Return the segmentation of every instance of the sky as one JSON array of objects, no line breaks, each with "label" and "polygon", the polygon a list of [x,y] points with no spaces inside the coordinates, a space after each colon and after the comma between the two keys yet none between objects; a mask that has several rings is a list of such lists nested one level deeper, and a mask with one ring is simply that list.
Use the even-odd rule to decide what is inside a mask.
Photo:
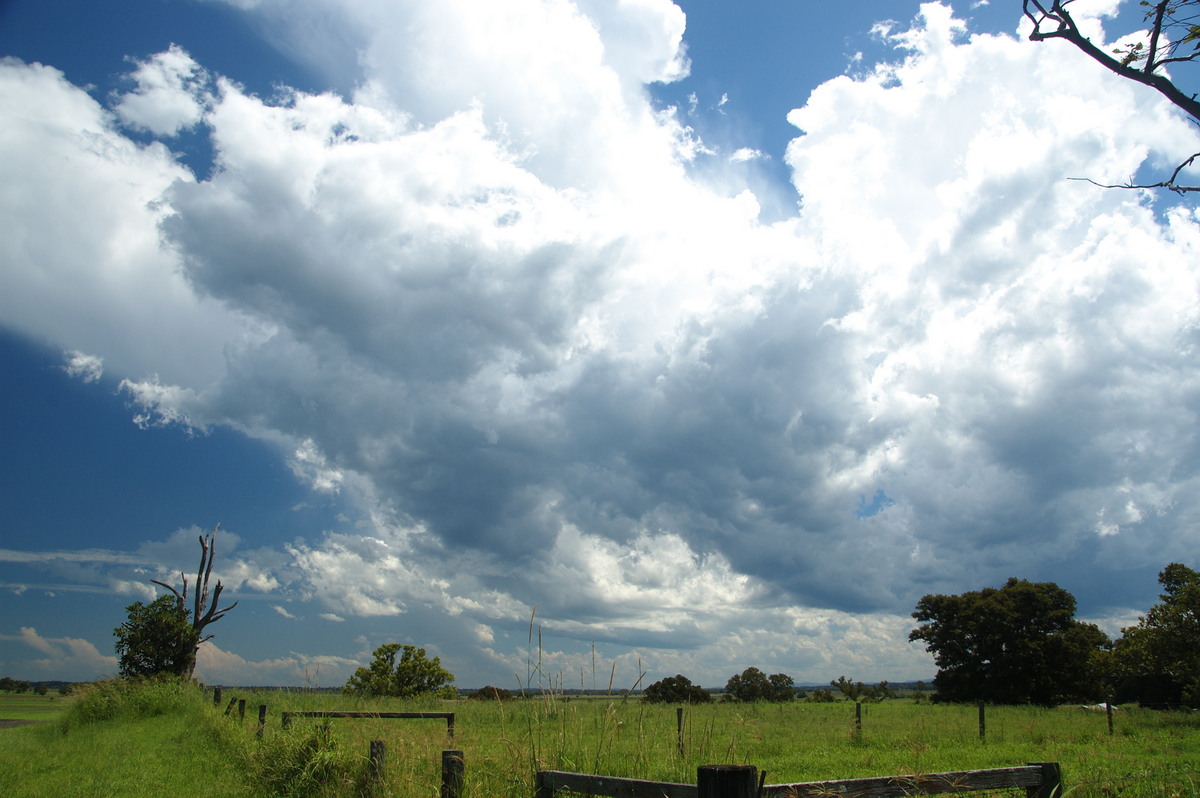
[{"label": "sky", "polygon": [[[679,673],[708,688],[751,666],[806,682],[931,679],[933,657],[907,638],[920,597],[999,586],[1010,577],[1056,582],[1078,598],[1078,616],[1116,635],[1157,599],[1156,574],[1171,561],[1199,567],[1200,439],[1197,435],[1200,217],[1187,197],[1093,186],[1163,175],[1200,147],[1196,129],[1151,91],[1111,75],[1064,42],[1030,43],[1018,2],[607,0],[157,0],[0,0],[0,671],[15,678],[85,680],[117,673],[112,633],[130,605],[196,568],[199,536],[217,528],[215,574],[237,607],[211,628],[195,675],[210,684],[339,686],[385,642],[423,646],[467,686],[629,688]],[[1138,35],[1138,4],[1081,0],[1075,5],[1095,42]]]}]

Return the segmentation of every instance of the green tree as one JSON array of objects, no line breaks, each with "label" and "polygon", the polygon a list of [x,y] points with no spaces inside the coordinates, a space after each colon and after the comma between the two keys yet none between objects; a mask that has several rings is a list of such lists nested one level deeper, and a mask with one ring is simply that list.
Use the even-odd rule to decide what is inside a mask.
[{"label": "green tree", "polygon": [[163,596],[148,605],[137,602],[127,607],[128,619],[115,630],[121,675],[140,676],[164,673],[190,678],[196,666],[196,656],[199,646],[214,636],[203,636],[203,630],[237,606],[237,601],[222,609],[218,606],[223,586],[219,579],[210,596],[209,586],[215,557],[215,529],[208,535],[199,537],[201,553],[191,610],[188,609],[188,578],[181,572],[182,591],[158,579],[151,582],[170,590],[173,596]]},{"label": "green tree", "polygon": [[783,702],[793,700],[795,696],[792,678],[784,674],[774,674],[769,677],[756,667],[749,667],[740,674],[736,674],[729,679],[725,688],[724,700],[744,702],[763,701]]},{"label": "green tree", "polygon": [[1011,577],[1002,588],[987,588],[958,595],[924,595],[912,616],[922,624],[910,633],[910,640],[924,640],[939,669],[933,684],[941,701],[984,700],[1000,704],[1029,703],[1048,706],[1067,701],[1098,700],[1102,694],[1098,661],[1109,640],[1097,627],[1074,620],[1076,601],[1070,593],[1053,583],[1035,583]]},{"label": "green tree", "polygon": [[489,685],[479,689],[468,695],[468,699],[480,701],[504,701],[513,699],[512,693],[509,690]]},{"label": "green tree", "polygon": [[[374,650],[374,659],[370,666],[357,668],[343,689],[345,693],[369,696],[393,696],[406,698],[431,695],[443,698],[456,698],[457,692],[453,684],[455,677],[441,666],[440,657],[427,658],[425,649],[396,643],[388,643]],[[397,653],[401,657],[397,663]]]},{"label": "green tree", "polygon": [[677,674],[673,677],[667,677],[646,687],[643,693],[642,700],[648,703],[695,704],[711,702],[711,694],[694,684],[686,677]]},{"label": "green tree", "polygon": [[896,696],[886,680],[874,685],[868,685],[860,681],[852,682],[843,675],[836,680],[830,682],[831,686],[837,688],[848,700],[856,702],[865,701],[879,702]]},{"label": "green tree", "polygon": [[[1069,8],[1076,0],[1023,0],[1023,12],[1033,25],[1029,38],[1037,42],[1062,38],[1115,74],[1154,89],[1200,124],[1200,103],[1194,93],[1183,90],[1166,71],[1170,68],[1194,62],[1200,57],[1200,0],[1140,0],[1148,27],[1142,38],[1116,50],[1107,50],[1091,41],[1079,28]],[[1200,191],[1200,186],[1184,186],[1177,182],[1181,172],[1193,163],[1200,153],[1195,153],[1182,162],[1168,179],[1154,184],[1136,185],[1131,181],[1120,186],[1104,186],[1127,188],[1164,188],[1180,193]]]},{"label": "green tree", "polygon": [[197,634],[189,620],[188,613],[172,596],[161,596],[149,604],[135,602],[127,607],[127,620],[114,630],[120,675],[128,677],[149,676],[165,673],[179,675],[189,674],[194,664]]},{"label": "green tree", "polygon": [[[1134,684],[1135,698],[1152,703],[1178,703],[1177,694],[1183,691],[1186,702],[1193,705],[1200,703],[1200,574],[1187,566],[1172,562],[1160,572],[1158,580],[1163,589],[1158,602],[1132,627],[1125,628],[1114,648],[1114,659],[1118,673]],[[1147,686],[1155,684],[1168,691],[1167,695],[1151,697],[1145,694]]]}]

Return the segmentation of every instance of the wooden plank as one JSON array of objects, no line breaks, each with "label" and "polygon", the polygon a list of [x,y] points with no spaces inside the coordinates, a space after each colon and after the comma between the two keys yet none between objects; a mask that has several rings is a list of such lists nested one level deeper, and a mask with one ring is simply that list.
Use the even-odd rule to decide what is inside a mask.
[{"label": "wooden plank", "polygon": [[991,789],[1040,787],[1043,780],[1043,769],[1037,765],[1020,767],[982,770],[802,783],[765,786],[763,798],[804,798],[808,796],[858,798],[887,798],[923,794],[929,795]]},{"label": "wooden plank", "polygon": [[606,796],[613,798],[697,798],[697,785],[658,782],[555,771],[540,771],[538,775],[539,786],[545,795],[553,795],[555,790],[564,789],[587,795]]}]

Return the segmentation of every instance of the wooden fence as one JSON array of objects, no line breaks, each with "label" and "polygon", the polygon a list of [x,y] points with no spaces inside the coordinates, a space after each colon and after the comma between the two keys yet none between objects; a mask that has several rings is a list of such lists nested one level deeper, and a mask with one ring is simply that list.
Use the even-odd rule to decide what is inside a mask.
[{"label": "wooden fence", "polygon": [[764,785],[753,766],[706,766],[698,768],[696,784],[665,783],[556,771],[538,771],[536,779],[536,798],[552,798],[559,789],[566,789],[581,794],[614,798],[803,798],[900,798],[913,795],[927,795],[1013,788],[1024,789],[1028,798],[1060,798],[1064,789],[1059,763],[1031,763],[1023,767],[787,784]]}]

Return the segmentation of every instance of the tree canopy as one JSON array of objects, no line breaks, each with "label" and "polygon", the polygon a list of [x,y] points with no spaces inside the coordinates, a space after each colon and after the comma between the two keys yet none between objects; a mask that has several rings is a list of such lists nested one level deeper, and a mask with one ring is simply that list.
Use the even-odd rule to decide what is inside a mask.
[{"label": "tree canopy", "polygon": [[441,666],[440,657],[427,658],[426,649],[391,642],[374,650],[374,659],[370,666],[358,668],[342,690],[347,693],[374,696],[414,697],[430,695],[445,698],[454,698],[458,694],[454,686],[455,676]]},{"label": "tree canopy", "polygon": [[945,701],[985,700],[993,703],[1054,705],[1065,701],[1098,700],[1103,694],[1098,656],[1108,645],[1108,637],[1095,626],[1074,620],[1076,601],[1070,593],[1053,583],[1035,583],[1011,577],[1002,588],[987,588],[958,595],[925,595],[918,603],[913,616],[921,625],[910,633],[910,640],[924,640],[939,669],[935,679],[938,698]]},{"label": "tree canopy", "polygon": [[763,701],[780,702],[792,701],[795,697],[794,682],[790,676],[780,673],[767,676],[757,667],[749,667],[740,674],[736,674],[729,679],[725,688],[725,699],[743,702]]},{"label": "tree canopy", "polygon": [[[1200,574],[1183,564],[1171,563],[1160,572],[1158,580],[1163,589],[1158,602],[1132,627],[1125,628],[1113,651],[1118,673],[1133,684],[1134,698],[1151,703],[1177,704],[1181,699],[1190,704],[1200,703]],[[1153,684],[1168,691],[1152,697],[1145,692]]]},{"label": "tree canopy", "polygon": [[712,698],[710,693],[704,690],[699,686],[692,683],[686,676],[678,675],[664,678],[646,687],[643,693],[642,700],[648,703],[696,704],[710,702]]},{"label": "tree canopy", "polygon": [[189,675],[194,665],[198,634],[191,625],[188,612],[172,596],[161,596],[149,604],[135,602],[127,607],[127,620],[114,630],[120,675],[127,677],[151,676],[160,674]]},{"label": "tree canopy", "polygon": [[[1193,63],[1200,55],[1200,0],[1141,0],[1148,26],[1144,37],[1114,50],[1106,50],[1092,42],[1080,29],[1069,8],[1076,0],[1023,0],[1023,13],[1033,24],[1030,40],[1063,39],[1114,73],[1154,89],[1194,120],[1200,123],[1200,103],[1194,94],[1183,90],[1167,72],[1168,67]],[[1129,188],[1165,188],[1180,193],[1200,191],[1200,186],[1188,186],[1177,183],[1181,172],[1193,163],[1200,153],[1195,153],[1182,162],[1168,179],[1154,184],[1136,185],[1131,181],[1118,187]]]}]

